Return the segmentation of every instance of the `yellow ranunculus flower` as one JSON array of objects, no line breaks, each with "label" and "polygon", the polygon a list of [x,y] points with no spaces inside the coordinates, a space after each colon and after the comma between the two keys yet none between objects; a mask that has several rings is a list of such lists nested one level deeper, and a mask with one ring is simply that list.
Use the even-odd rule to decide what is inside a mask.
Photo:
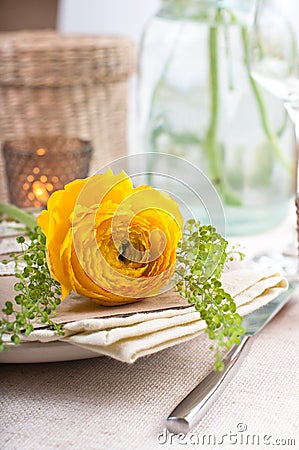
[{"label": "yellow ranunculus flower", "polygon": [[61,284],[63,299],[73,290],[103,305],[118,305],[133,302],[143,297],[156,295],[169,280],[175,270],[177,244],[181,237],[181,230],[183,222],[177,203],[167,194],[148,186],[133,187],[131,180],[125,172],[115,175],[109,170],[104,174],[95,175],[86,179],[73,181],[62,190],[53,193],[48,202],[48,206],[38,218],[38,222],[47,238],[48,262],[52,276]]}]

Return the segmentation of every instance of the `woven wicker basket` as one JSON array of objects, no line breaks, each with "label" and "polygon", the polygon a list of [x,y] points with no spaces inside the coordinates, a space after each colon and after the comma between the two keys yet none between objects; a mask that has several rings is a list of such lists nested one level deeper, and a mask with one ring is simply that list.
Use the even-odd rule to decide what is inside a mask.
[{"label": "woven wicker basket", "polygon": [[[94,172],[104,165],[126,153],[126,127],[128,79],[135,69],[134,45],[129,39],[115,36],[95,36],[61,35],[51,31],[34,31],[32,32],[13,32],[0,34],[0,138],[1,142],[31,135],[58,135],[69,136],[92,141],[94,152],[90,173]],[[0,200],[7,200],[7,192],[4,173],[3,155],[0,159]]]}]

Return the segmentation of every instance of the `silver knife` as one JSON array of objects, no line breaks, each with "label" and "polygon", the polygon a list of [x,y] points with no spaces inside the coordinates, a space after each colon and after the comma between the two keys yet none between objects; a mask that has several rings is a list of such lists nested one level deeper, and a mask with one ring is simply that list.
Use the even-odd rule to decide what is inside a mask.
[{"label": "silver knife", "polygon": [[233,377],[250,348],[252,339],[251,338],[256,334],[275,316],[291,297],[299,282],[290,282],[288,289],[279,295],[269,303],[244,317],[243,324],[246,330],[245,334],[241,339],[240,344],[233,346],[226,356],[223,361],[224,365],[223,371],[212,371],[197,385],[171,413],[166,421],[166,428],[173,433],[181,433],[185,434],[195,427],[210,407],[223,391],[226,386]]}]

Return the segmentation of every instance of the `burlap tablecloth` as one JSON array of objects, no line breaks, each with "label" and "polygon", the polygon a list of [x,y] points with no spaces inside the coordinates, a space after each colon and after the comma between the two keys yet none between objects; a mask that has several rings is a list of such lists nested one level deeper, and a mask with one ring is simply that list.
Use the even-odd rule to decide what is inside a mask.
[{"label": "burlap tablecloth", "polygon": [[163,422],[174,407],[199,381],[212,367],[213,359],[208,348],[209,342],[204,347],[200,341],[201,355],[198,351],[199,341],[207,337],[201,336],[188,342],[141,359],[131,366],[105,357],[73,362],[29,365],[1,365],[1,395],[2,409],[0,448],[8,449],[163,449],[194,448],[198,442],[199,448],[216,449],[244,448],[253,450],[271,448],[299,448],[298,428],[299,422],[299,292],[255,340],[249,354],[235,377],[195,430],[184,437],[179,438],[166,433]]}]

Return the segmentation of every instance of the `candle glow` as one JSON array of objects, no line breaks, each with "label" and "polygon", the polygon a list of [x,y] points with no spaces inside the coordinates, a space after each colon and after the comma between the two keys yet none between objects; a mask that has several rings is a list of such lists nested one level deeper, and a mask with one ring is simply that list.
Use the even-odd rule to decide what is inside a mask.
[{"label": "candle glow", "polygon": [[46,185],[40,181],[35,181],[32,185],[32,190],[34,194],[36,199],[42,204],[46,204],[49,197],[49,194],[46,188]]}]

